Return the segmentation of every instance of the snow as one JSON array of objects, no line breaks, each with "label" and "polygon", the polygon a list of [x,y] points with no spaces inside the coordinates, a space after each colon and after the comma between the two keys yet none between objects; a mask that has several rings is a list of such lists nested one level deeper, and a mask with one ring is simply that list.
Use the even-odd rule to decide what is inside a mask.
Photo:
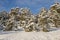
[{"label": "snow", "polygon": [[18,31],[7,31],[5,32],[1,31],[0,34],[0,40],[60,40],[60,30],[55,30],[57,31],[45,32],[41,32],[43,31],[37,32],[30,32]]}]

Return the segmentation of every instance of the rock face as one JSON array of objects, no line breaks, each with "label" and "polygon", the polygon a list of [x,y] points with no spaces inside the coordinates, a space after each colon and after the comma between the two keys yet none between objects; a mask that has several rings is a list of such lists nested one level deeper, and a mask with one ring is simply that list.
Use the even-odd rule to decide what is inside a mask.
[{"label": "rock face", "polygon": [[[59,28],[60,26],[60,4],[58,3],[56,3],[52,5],[48,11],[46,8],[42,8],[40,12],[36,15],[33,15],[30,10],[31,9],[25,8],[17,8],[19,7],[15,8],[12,8],[10,12],[8,14],[6,11],[0,12],[0,26],[1,24],[3,29],[2,30],[6,31],[15,30],[16,31],[22,29],[26,31],[26,32],[35,31],[43,31],[48,32],[51,27],[54,27]],[[51,26],[51,24],[52,24],[52,25]]]}]

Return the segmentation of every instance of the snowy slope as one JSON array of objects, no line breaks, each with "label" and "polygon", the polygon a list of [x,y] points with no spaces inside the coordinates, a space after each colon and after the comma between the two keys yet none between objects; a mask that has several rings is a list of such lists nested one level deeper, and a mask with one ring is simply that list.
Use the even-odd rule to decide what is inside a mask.
[{"label": "snowy slope", "polygon": [[56,30],[58,31],[46,32],[25,32],[23,31],[19,32],[20,31],[14,32],[1,32],[0,35],[0,40],[60,40],[60,30]]}]

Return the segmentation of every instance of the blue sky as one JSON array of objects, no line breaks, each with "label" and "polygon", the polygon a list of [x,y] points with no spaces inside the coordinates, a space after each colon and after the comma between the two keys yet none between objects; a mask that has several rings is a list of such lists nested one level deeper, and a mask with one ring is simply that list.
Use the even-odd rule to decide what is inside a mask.
[{"label": "blue sky", "polygon": [[56,1],[60,2],[60,0],[0,0],[0,11],[4,10],[9,11],[10,11],[11,8],[19,7],[20,8],[24,8],[25,7],[30,8],[31,12],[34,13],[38,13],[42,7],[44,7],[48,9],[49,7],[50,9],[50,5],[51,5]]}]

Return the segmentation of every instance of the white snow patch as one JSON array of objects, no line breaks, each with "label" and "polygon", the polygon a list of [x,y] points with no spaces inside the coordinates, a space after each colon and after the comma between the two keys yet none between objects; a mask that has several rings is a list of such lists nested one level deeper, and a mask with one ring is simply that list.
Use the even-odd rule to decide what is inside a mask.
[{"label": "white snow patch", "polygon": [[10,32],[3,32],[6,34],[1,33],[3,34],[0,33],[0,40],[60,40],[60,30],[56,30],[58,31],[45,32],[26,32],[22,31]]}]

